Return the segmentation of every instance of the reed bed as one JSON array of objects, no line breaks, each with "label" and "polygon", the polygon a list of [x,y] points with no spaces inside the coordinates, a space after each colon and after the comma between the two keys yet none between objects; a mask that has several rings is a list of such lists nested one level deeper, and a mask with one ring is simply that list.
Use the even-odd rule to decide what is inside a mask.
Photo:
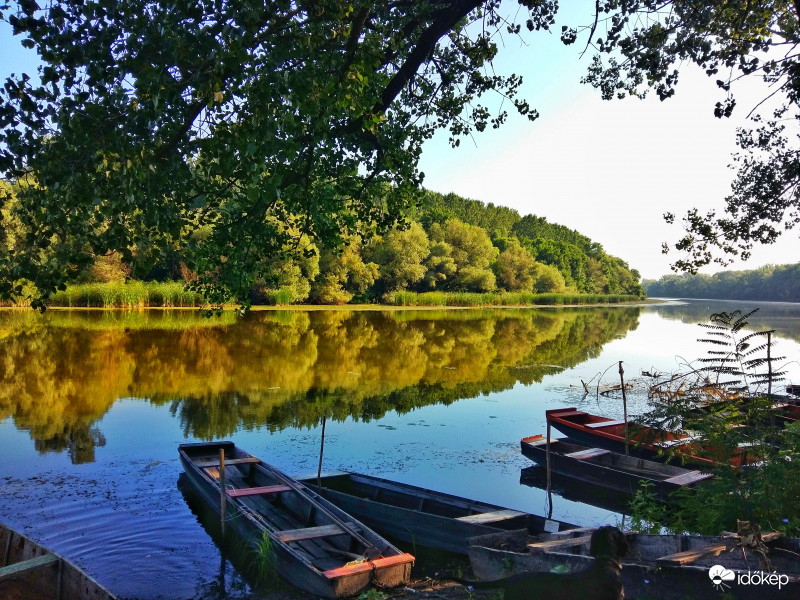
[{"label": "reed bed", "polygon": [[496,292],[480,293],[458,292],[429,292],[421,293],[401,291],[387,293],[384,297],[384,303],[399,306],[446,306],[469,307],[492,306],[527,306],[546,305],[550,306],[604,304],[639,301],[638,296],[631,295],[572,294],[556,293],[540,294],[520,292]]},{"label": "reed bed", "polygon": [[120,308],[133,310],[148,307],[199,307],[206,304],[200,294],[187,290],[182,282],[148,282],[133,281],[125,283],[94,283],[71,285],[53,295],[51,303],[52,307],[83,308]]}]

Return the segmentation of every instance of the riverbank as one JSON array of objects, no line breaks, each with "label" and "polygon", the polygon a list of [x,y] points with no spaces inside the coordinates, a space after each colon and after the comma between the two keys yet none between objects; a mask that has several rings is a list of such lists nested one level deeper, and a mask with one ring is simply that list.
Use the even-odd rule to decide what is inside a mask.
[{"label": "riverbank", "polygon": [[[482,293],[464,292],[415,292],[399,291],[384,295],[382,303],[330,305],[298,304],[260,305],[252,308],[261,310],[295,308],[303,310],[313,310],[337,308],[348,310],[384,310],[394,308],[457,308],[563,306],[583,306],[639,303],[644,300],[634,295],[553,293],[541,294],[502,291]],[[200,294],[186,289],[182,282],[132,282],[79,284],[70,286],[52,296],[50,308],[112,309],[139,310],[149,308],[203,308],[208,306]],[[25,303],[15,304],[6,303],[6,307],[24,307]],[[233,310],[237,306],[224,307]]]}]

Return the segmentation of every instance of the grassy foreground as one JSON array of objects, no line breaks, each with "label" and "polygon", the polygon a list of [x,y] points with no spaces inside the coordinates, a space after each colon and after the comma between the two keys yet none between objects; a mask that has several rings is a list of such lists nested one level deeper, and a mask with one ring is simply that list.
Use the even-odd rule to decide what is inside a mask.
[{"label": "grassy foreground", "polygon": [[[201,307],[207,305],[200,294],[187,290],[182,282],[151,282],[131,281],[127,282],[77,284],[68,286],[66,290],[57,292],[52,298],[51,306],[61,308],[113,308],[133,310],[144,308]],[[472,293],[466,292],[428,292],[422,293],[399,291],[386,294],[383,298],[384,306],[411,307],[470,307],[493,306],[550,306],[604,304],[641,301],[637,296],[628,295],[574,294],[542,294],[511,292]]]}]

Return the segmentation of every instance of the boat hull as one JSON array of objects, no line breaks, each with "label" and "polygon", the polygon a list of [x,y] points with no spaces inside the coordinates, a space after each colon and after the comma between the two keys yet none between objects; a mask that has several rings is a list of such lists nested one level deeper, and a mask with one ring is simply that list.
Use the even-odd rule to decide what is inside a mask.
[{"label": "boat hull", "polygon": [[[671,493],[683,487],[712,477],[696,471],[645,459],[640,457],[629,456],[608,450],[589,447],[557,439],[550,442],[550,467],[552,472],[605,488],[629,495],[634,495],[644,483],[648,486],[648,490],[664,502]],[[534,436],[521,440],[521,450],[523,454],[541,466],[546,466],[548,460],[547,441],[541,436]]]},{"label": "boat hull", "polygon": [[531,535],[574,528],[574,525],[498,506],[358,473],[335,472],[321,476],[322,488],[316,486],[316,475],[301,476],[299,480],[345,511],[386,536],[412,544],[460,554],[467,554],[467,538],[501,531],[525,528]]},{"label": "boat hull", "polygon": [[[71,562],[43,547],[29,538],[0,523],[0,598],[34,598],[41,600],[61,598],[73,600],[117,600],[112,594]],[[30,567],[35,564],[42,565],[24,570],[26,565]]]},{"label": "boat hull", "polygon": [[[800,548],[800,539],[783,540],[783,544],[789,551],[786,559],[779,558],[780,553],[774,553],[773,564],[785,583],[779,589],[777,585],[743,585],[743,577],[762,572],[754,553],[744,554],[741,548],[703,556],[688,564],[678,566],[664,563],[657,558],[720,544],[721,538],[704,536],[647,535],[635,534],[629,537],[632,551],[630,556],[622,559],[623,566],[622,573],[626,599],[651,598],[670,600],[735,598],[739,600],[762,600],[766,598],[797,598],[800,593],[800,561],[789,557]],[[523,532],[512,534],[495,534],[472,539],[468,551],[473,572],[479,579],[490,581],[521,573],[561,571],[579,572],[590,567],[595,560],[588,553],[588,544],[580,543],[573,547],[563,545],[559,551],[543,552],[527,547]],[[708,570],[715,565],[721,565],[734,573],[735,579],[724,588],[725,595],[713,586]]]}]

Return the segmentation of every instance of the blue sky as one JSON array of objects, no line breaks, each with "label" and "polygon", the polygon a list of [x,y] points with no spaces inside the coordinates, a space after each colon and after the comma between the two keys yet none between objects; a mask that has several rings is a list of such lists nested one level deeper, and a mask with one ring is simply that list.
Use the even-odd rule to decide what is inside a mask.
[{"label": "blue sky", "polygon": [[[671,272],[668,264],[678,256],[661,254],[661,243],[679,240],[682,230],[677,222],[689,208],[721,210],[735,172],[727,168],[735,151],[735,131],[761,96],[760,82],[738,94],[739,103],[732,119],[719,120],[713,117],[714,103],[722,98],[713,81],[695,68],[684,68],[676,96],[663,103],[654,97],[604,102],[593,88],[579,83],[591,58],[591,50],[580,59],[586,37],[566,48],[559,41],[560,22],[578,23],[591,21],[592,2],[570,3],[552,34],[540,32],[527,36],[527,46],[514,36],[504,35],[495,68],[498,73],[516,73],[525,76],[522,94],[541,115],[534,123],[513,115],[502,128],[476,134],[473,140],[463,140],[459,149],[450,149],[445,131],[426,144],[420,165],[427,188],[514,208],[523,214],[533,213],[576,230],[602,244],[606,251],[623,259],[649,279]],[[0,79],[12,72],[35,71],[36,53],[21,48],[5,22],[0,22]],[[785,264],[800,261],[800,238],[791,232],[777,244],[756,249],[748,263],[736,263],[729,269],[746,269],[768,264]],[[667,225],[661,216],[669,210],[677,215],[676,225]],[[703,272],[719,270],[718,265]]]}]

